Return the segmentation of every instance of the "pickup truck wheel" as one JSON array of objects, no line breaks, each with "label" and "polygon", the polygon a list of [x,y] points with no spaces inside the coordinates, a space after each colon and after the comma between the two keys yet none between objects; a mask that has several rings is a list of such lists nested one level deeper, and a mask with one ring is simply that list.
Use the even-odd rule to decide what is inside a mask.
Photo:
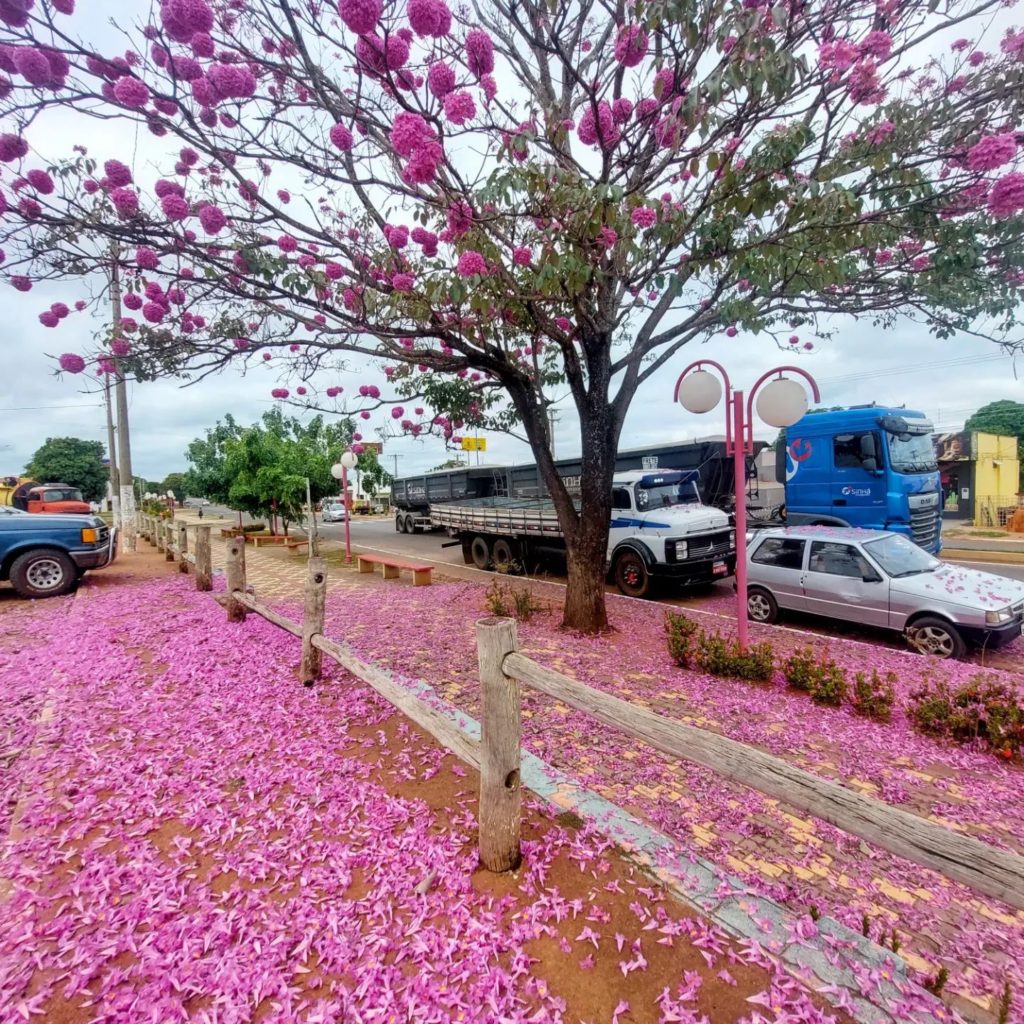
[{"label": "pickup truck wheel", "polygon": [[473,537],[470,547],[470,554],[474,565],[477,569],[484,570],[488,569],[491,563],[491,552],[490,545],[486,537],[479,535]]},{"label": "pickup truck wheel", "polygon": [[10,572],[10,580],[15,590],[20,596],[28,598],[42,598],[62,595],[73,588],[78,579],[78,575],[75,565],[67,555],[60,551],[44,549],[25,553],[14,560]]},{"label": "pickup truck wheel", "polygon": [[910,647],[920,653],[943,659],[961,659],[966,652],[966,644],[954,626],[939,617],[925,616],[914,621],[906,630],[906,638]]},{"label": "pickup truck wheel", "polygon": [[622,552],[616,559],[613,576],[618,588],[623,595],[639,598],[645,598],[651,591],[651,578],[643,559],[636,551],[627,550]]},{"label": "pickup truck wheel", "polygon": [[748,589],[747,604],[748,618],[755,622],[772,624],[779,620],[779,609],[776,601],[770,592],[760,587],[752,587]]}]

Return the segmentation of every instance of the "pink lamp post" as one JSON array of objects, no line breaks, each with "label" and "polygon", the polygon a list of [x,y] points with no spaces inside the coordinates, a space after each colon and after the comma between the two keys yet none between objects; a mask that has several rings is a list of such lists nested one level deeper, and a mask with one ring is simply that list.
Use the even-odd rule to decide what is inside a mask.
[{"label": "pink lamp post", "polygon": [[[812,376],[801,368],[787,365],[767,371],[754,384],[744,402],[744,392],[733,389],[725,369],[715,361],[703,359],[690,364],[678,377],[673,398],[691,413],[706,413],[715,408],[721,399],[724,385],[726,400],[725,412],[726,452],[734,459],[736,555],[737,630],[740,647],[745,649],[748,641],[746,539],[746,457],[753,454],[753,421],[754,399],[757,392],[756,411],[765,424],[779,428],[791,426],[805,414],[808,408],[807,393],[804,385],[781,375],[785,372],[797,373],[809,384],[815,403],[820,401],[819,389]],[[715,368],[722,381],[706,370],[705,366]]]},{"label": "pink lamp post", "polygon": [[341,480],[345,513],[344,525],[346,554],[345,558],[346,563],[352,563],[350,536],[350,507],[347,483],[347,470],[355,467],[358,461],[358,457],[353,451],[346,451],[341,456],[338,463],[332,466],[331,473],[334,478]]}]

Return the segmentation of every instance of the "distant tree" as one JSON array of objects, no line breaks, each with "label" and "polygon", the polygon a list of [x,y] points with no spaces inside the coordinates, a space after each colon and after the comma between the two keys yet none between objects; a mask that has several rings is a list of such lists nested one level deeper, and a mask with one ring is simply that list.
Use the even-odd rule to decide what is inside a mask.
[{"label": "distant tree", "polygon": [[319,415],[306,424],[275,409],[264,414],[260,423],[238,431],[237,436],[227,438],[223,443],[223,479],[228,482],[226,500],[230,507],[257,516],[280,515],[286,524],[302,519],[305,513],[307,478],[314,503],[337,490],[337,484],[330,471],[342,451],[351,445],[353,425],[347,418],[327,425]]},{"label": "distant tree", "polygon": [[227,456],[224,445],[230,440],[239,438],[243,430],[228,413],[221,424],[220,420],[213,428],[207,429],[205,437],[192,440],[186,451],[186,458],[191,465],[185,474],[184,486],[190,495],[205,498],[219,504],[228,504],[231,480],[226,471]]},{"label": "distant tree", "polygon": [[364,449],[358,456],[357,470],[360,474],[360,482],[363,492],[373,498],[380,490],[390,487],[393,478],[380,463],[377,453],[372,449]]},{"label": "distant tree", "polygon": [[186,486],[186,474],[181,472],[174,472],[168,474],[158,486],[159,494],[166,495],[168,491],[174,494],[175,498],[179,502],[183,500],[187,493]]},{"label": "distant tree", "polygon": [[446,461],[437,466],[433,467],[429,472],[460,468],[467,464],[457,457]]},{"label": "distant tree", "polygon": [[[1008,400],[999,400],[987,404],[974,413],[965,423],[965,430],[986,432],[1006,436],[1012,436],[1018,438],[1018,456],[1024,454],[1024,403]],[[1020,486],[1024,491],[1024,472],[1022,472]]]},{"label": "distant tree", "polygon": [[98,500],[104,496],[109,475],[108,467],[102,461],[105,456],[105,448],[101,442],[69,437],[50,438],[36,451],[26,469],[27,475],[41,482],[63,482],[80,489],[86,500]]}]

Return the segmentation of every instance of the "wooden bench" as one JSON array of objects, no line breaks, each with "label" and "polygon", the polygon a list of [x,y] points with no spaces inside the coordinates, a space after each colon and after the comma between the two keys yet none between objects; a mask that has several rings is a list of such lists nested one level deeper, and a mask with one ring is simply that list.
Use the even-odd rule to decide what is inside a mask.
[{"label": "wooden bench", "polygon": [[285,543],[284,546],[290,553],[297,551],[301,548],[308,548],[309,542],[308,540],[290,540]]},{"label": "wooden bench", "polygon": [[429,564],[417,564],[390,557],[361,554],[357,556],[359,573],[372,573],[374,565],[380,565],[382,569],[382,575],[384,579],[398,578],[402,569],[412,571],[414,586],[426,586],[431,584],[431,574],[434,566]]},{"label": "wooden bench", "polygon": [[246,539],[252,543],[254,547],[258,548],[261,544],[287,544],[290,539],[282,535],[262,534],[249,534]]}]

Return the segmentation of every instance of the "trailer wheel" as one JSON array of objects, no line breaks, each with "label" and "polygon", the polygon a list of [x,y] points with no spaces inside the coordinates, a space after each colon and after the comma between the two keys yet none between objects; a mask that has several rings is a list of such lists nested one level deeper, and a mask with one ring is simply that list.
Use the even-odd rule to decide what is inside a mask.
[{"label": "trailer wheel", "polygon": [[491,553],[496,568],[501,566],[503,571],[509,574],[518,574],[520,567],[517,551],[517,546],[512,542],[503,538],[498,538],[493,543]]},{"label": "trailer wheel", "polygon": [[642,598],[649,596],[651,588],[651,578],[643,559],[636,551],[626,550],[621,552],[616,559],[613,574],[615,582],[620,592],[627,596]]},{"label": "trailer wheel", "polygon": [[491,563],[491,549],[487,537],[480,535],[475,535],[471,541],[470,552],[474,566],[482,571],[488,569]]}]

